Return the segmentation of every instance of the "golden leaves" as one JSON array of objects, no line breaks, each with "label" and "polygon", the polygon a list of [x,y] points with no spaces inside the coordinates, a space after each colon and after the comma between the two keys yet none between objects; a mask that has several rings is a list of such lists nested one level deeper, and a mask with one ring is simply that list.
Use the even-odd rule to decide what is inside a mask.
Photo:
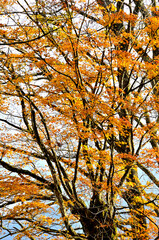
[{"label": "golden leaves", "polygon": [[[112,208],[118,212],[112,220],[115,226],[117,217],[120,226],[124,225],[125,238],[132,238],[137,234],[143,234],[143,229],[149,233],[138,217],[146,219],[145,212],[152,220],[156,218],[153,200],[157,195],[152,193],[156,178],[151,177],[157,172],[158,154],[158,113],[159,109],[158,98],[158,56],[153,57],[152,51],[156,51],[159,43],[158,38],[158,15],[140,19],[140,15],[130,13],[135,10],[126,4],[120,6],[120,1],[115,1],[108,6],[104,7],[104,1],[92,2],[87,6],[87,1],[64,4],[59,1],[46,1],[40,2],[23,12],[27,20],[27,26],[23,25],[24,21],[15,21],[18,26],[0,31],[1,38],[8,44],[9,50],[0,54],[0,70],[1,82],[0,87],[1,101],[0,111],[2,126],[0,124],[2,157],[1,166],[7,170],[0,177],[1,194],[4,200],[4,204],[9,203],[11,197],[14,207],[4,214],[4,218],[28,217],[32,224],[25,225],[33,232],[49,234],[49,227],[54,227],[54,220],[58,226],[55,230],[59,239],[62,234],[68,238],[82,238],[87,225],[94,225],[88,221],[94,221],[96,231],[107,231],[107,216],[112,216]],[[80,235],[74,224],[76,220],[86,226]],[[146,195],[144,191],[150,194],[151,205],[146,205]],[[146,182],[140,181],[140,175],[145,175]],[[123,221],[123,214],[129,217],[129,221]],[[141,170],[138,177],[136,172],[139,166]],[[58,215],[59,220],[53,218],[53,214]],[[142,208],[142,204],[146,206],[146,211]],[[137,226],[137,233],[134,227],[134,222]],[[85,238],[89,237],[87,229]],[[5,156],[2,148],[6,148]],[[14,172],[9,176],[9,170]],[[152,179],[147,183],[147,177]],[[127,199],[125,193],[130,194]],[[149,167],[152,171],[152,176],[149,171]],[[50,207],[54,204],[54,210]],[[73,209],[77,209],[75,215]],[[151,209],[149,213],[147,206]]]}]

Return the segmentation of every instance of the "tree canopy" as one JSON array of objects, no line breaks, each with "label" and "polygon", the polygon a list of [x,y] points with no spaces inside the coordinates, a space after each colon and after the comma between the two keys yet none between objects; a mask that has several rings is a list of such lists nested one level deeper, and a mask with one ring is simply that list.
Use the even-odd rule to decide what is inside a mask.
[{"label": "tree canopy", "polygon": [[0,135],[0,215],[1,239],[11,235],[18,239],[41,239],[108,240],[126,239],[137,240],[159,239],[159,206],[159,182],[158,178],[159,150],[159,18],[159,8],[155,0],[81,0],[1,0],[0,7]]}]

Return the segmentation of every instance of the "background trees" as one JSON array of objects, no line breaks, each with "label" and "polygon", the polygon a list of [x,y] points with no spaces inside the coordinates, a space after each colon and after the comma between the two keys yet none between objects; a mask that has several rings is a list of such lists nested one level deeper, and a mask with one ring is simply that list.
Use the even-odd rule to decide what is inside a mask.
[{"label": "background trees", "polygon": [[158,8],[155,1],[149,2],[139,0],[121,1],[98,0],[94,1],[64,1],[60,0],[12,1],[7,0],[0,3],[0,9],[2,21],[0,28],[0,82],[0,123],[1,174],[0,178],[1,212],[1,230],[7,235],[12,235],[19,239],[59,239],[98,240],[131,239],[136,240],[159,239],[157,219],[159,215],[158,202],[158,161],[159,157],[158,148],[159,102],[158,87],[159,65],[159,30]]}]

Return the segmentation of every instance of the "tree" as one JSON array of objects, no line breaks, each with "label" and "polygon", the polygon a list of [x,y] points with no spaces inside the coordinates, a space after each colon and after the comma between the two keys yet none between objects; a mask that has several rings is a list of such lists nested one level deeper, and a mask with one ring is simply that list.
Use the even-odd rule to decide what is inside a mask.
[{"label": "tree", "polygon": [[48,239],[103,240],[130,239],[134,240],[159,239],[158,219],[159,215],[158,202],[159,198],[158,189],[159,185],[158,176],[159,151],[158,147],[159,107],[159,10],[155,0],[148,2],[140,0],[120,0],[116,1],[102,0],[85,0],[81,1],[63,0],[37,0],[33,1],[25,0],[21,1],[3,0],[0,4],[1,21],[0,30],[0,102],[0,146],[1,154],[0,165],[1,169],[0,182],[0,214],[2,234],[6,233],[0,239],[13,235],[17,239]]}]

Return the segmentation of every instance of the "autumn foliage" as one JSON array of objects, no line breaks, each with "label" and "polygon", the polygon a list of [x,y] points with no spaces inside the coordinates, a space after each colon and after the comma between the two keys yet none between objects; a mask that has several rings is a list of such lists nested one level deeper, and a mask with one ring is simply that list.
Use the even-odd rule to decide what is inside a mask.
[{"label": "autumn foliage", "polygon": [[114,1],[106,0],[18,0],[1,0],[0,5],[0,151],[0,219],[1,239],[11,236],[17,239],[40,239],[109,240],[138,240],[159,239],[159,206],[159,172],[158,168],[159,160],[159,32],[159,8],[154,0],[147,1],[137,0],[118,0]]}]

